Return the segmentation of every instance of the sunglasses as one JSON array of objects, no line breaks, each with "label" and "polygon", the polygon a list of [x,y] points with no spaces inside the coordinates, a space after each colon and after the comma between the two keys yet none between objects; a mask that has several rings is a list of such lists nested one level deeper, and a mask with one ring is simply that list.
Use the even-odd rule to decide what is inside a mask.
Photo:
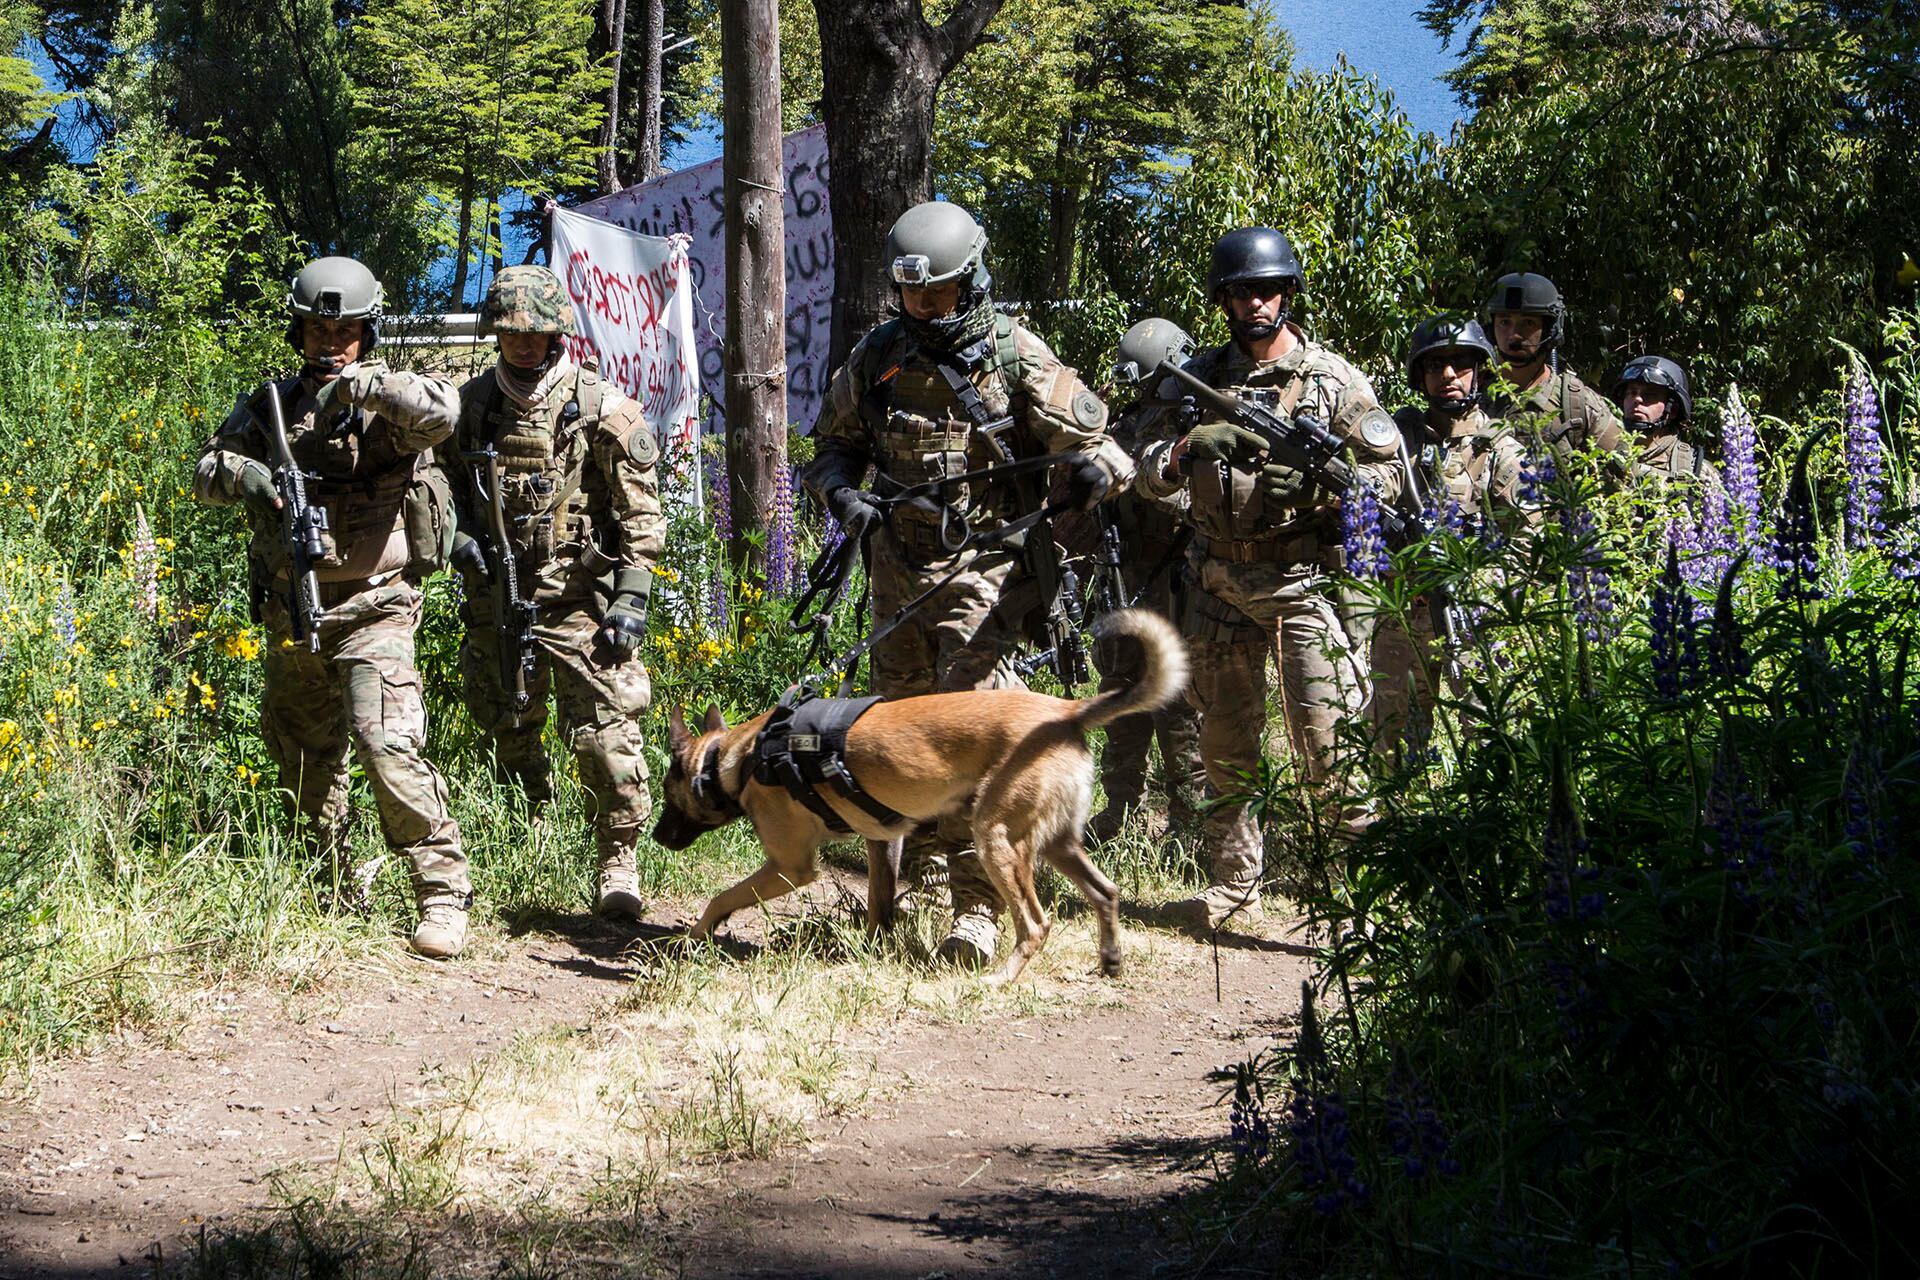
[{"label": "sunglasses", "polygon": [[1286,292],[1291,282],[1283,278],[1254,280],[1234,282],[1226,285],[1223,290],[1227,297],[1237,301],[1243,301],[1276,297]]}]

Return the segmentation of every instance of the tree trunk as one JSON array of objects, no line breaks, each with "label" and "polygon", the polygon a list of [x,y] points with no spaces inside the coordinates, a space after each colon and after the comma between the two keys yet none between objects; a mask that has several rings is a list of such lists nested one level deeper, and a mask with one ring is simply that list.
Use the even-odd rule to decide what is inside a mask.
[{"label": "tree trunk", "polygon": [[634,183],[644,183],[660,176],[662,167],[663,48],[665,37],[665,0],[637,0],[641,16],[640,37],[640,73],[637,87],[638,135],[628,179]]},{"label": "tree trunk", "polygon": [[[736,569],[746,568],[763,583],[771,540],[791,531],[773,528],[775,485],[785,467],[787,424],[785,321],[784,183],[781,156],[781,99],[777,0],[723,0],[721,8],[727,293],[725,415],[732,523],[730,555]],[[757,530],[765,535],[756,553],[748,539]]]},{"label": "tree trunk", "polygon": [[450,290],[450,311],[459,312],[463,307],[468,274],[468,263],[472,226],[472,203],[474,198],[475,180],[470,162],[463,168],[458,199],[459,209],[455,249],[456,257],[453,281]]},{"label": "tree trunk", "polygon": [[605,117],[596,138],[596,160],[599,195],[618,193],[622,186],[618,170],[618,140],[621,118],[621,66],[626,40],[627,0],[601,0],[596,9],[596,28],[590,51],[596,58],[609,58],[611,75],[605,98]]},{"label": "tree trunk", "polygon": [[919,0],[813,0],[821,41],[824,113],[831,174],[829,189],[834,234],[835,278],[830,367],[837,367],[857,340],[883,317],[893,298],[883,259],[885,233],[905,209],[932,196],[931,144],[936,95],[941,80],[977,42],[1003,0],[959,0],[946,22],[935,28],[926,21]]}]

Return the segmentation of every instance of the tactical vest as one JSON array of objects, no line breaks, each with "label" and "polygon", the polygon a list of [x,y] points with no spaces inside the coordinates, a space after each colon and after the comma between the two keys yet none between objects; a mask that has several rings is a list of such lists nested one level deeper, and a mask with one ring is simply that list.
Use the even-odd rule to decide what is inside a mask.
[{"label": "tactical vest", "polygon": [[[862,371],[865,387],[859,411],[869,434],[871,456],[878,469],[905,487],[992,466],[1006,459],[980,431],[976,416],[995,421],[1014,415],[1013,425],[998,437],[1015,458],[1035,453],[1031,436],[1018,414],[1022,369],[1012,318],[997,314],[991,339],[983,341],[973,366],[941,362],[909,340],[898,317],[879,326],[867,340]],[[909,546],[923,551],[937,542],[938,512],[903,505],[893,515],[895,530]],[[957,509],[970,509],[975,497],[969,485],[946,489],[945,502]],[[978,394],[978,409],[971,413],[953,384],[957,378]],[[1011,513],[1010,495],[992,495],[993,509],[1003,516]]]},{"label": "tactical vest", "polygon": [[[538,405],[522,411],[505,395],[491,373],[481,394],[469,398],[463,406],[457,433],[462,465],[472,467],[465,455],[491,447],[499,453],[500,487],[512,553],[523,573],[537,574],[559,557],[578,559],[591,548],[598,558],[587,484],[592,436],[601,419],[609,387],[596,370],[580,367],[568,395],[555,388]],[[488,512],[475,511],[479,530],[492,531]]]},{"label": "tactical vest", "polygon": [[[327,512],[326,554],[315,566],[321,581],[347,580],[367,573],[397,531],[406,537],[408,572],[417,578],[427,576],[444,561],[444,549],[437,560],[419,540],[431,539],[437,549],[451,540],[450,501],[434,502],[446,494],[433,473],[431,449],[406,455],[396,452],[389,432],[369,430],[369,421],[358,409],[335,413],[327,423],[318,423],[297,379],[275,383],[274,390],[302,416],[287,415],[289,444],[296,462],[307,475],[305,489],[308,503]],[[286,569],[285,549],[275,527],[267,531],[256,552],[269,577],[280,577]]]},{"label": "tactical vest", "polygon": [[[1198,532],[1211,540],[1235,542],[1260,541],[1298,530],[1300,508],[1312,501],[1312,485],[1302,476],[1294,489],[1278,494],[1275,502],[1260,487],[1258,472],[1234,467],[1223,474],[1223,467],[1195,462],[1189,480],[1191,517]],[[1259,372],[1260,384],[1235,383],[1225,369],[1226,347],[1204,353],[1186,366],[1207,383],[1262,406],[1282,417],[1292,417],[1307,393],[1311,373],[1304,362],[1295,364],[1272,381],[1273,371]]]}]

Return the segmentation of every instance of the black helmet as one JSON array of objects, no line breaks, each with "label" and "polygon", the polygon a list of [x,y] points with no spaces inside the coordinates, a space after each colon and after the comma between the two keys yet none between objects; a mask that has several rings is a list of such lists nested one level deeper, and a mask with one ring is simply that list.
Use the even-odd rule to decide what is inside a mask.
[{"label": "black helmet", "polygon": [[1548,351],[1560,341],[1565,314],[1565,307],[1559,291],[1552,281],[1543,275],[1529,272],[1515,272],[1500,276],[1485,307],[1489,319],[1502,312],[1543,317],[1543,329],[1540,345],[1540,352]]},{"label": "black helmet", "polygon": [[[1413,331],[1406,360],[1407,379],[1411,389],[1423,395],[1425,390],[1419,369],[1421,358],[1432,351],[1454,349],[1472,350],[1480,354],[1480,363],[1491,362],[1498,353],[1480,323],[1472,317],[1454,313],[1444,313],[1427,318]],[[1476,399],[1479,388],[1476,383]]]},{"label": "black helmet", "polygon": [[1690,382],[1685,372],[1677,362],[1662,356],[1644,355],[1629,362],[1615,380],[1613,396],[1616,403],[1620,403],[1627,383],[1638,382],[1661,388],[1669,392],[1679,412],[1677,419],[1671,406],[1662,425],[1676,426],[1692,417],[1693,404]]},{"label": "black helmet", "polygon": [[1208,296],[1217,302],[1222,289],[1231,283],[1268,279],[1291,279],[1296,287],[1304,285],[1304,274],[1291,243],[1283,233],[1270,227],[1243,227],[1228,232],[1214,245],[1207,281]]}]

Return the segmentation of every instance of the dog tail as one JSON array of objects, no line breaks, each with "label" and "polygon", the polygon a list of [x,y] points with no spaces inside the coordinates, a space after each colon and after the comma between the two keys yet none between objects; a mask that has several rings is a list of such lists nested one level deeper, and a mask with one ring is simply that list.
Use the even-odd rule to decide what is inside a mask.
[{"label": "dog tail", "polygon": [[1163,616],[1149,610],[1136,608],[1117,611],[1102,618],[1093,628],[1096,639],[1131,637],[1142,647],[1141,676],[1131,685],[1101,694],[1082,703],[1074,722],[1085,733],[1128,715],[1155,710],[1172,701],[1187,685],[1189,669],[1186,649],[1176,629]]}]

